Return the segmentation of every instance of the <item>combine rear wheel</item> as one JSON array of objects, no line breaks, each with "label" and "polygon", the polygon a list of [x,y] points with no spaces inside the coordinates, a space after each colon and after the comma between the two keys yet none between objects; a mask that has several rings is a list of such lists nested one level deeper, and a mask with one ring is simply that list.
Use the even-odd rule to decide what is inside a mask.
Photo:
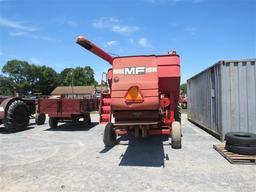
[{"label": "combine rear wheel", "polygon": [[6,112],[6,116],[4,120],[5,129],[9,131],[18,131],[26,129],[28,125],[29,121],[29,112],[27,106],[23,101],[19,100],[16,100],[11,103]]},{"label": "combine rear wheel", "polygon": [[180,149],[181,147],[181,126],[180,122],[176,121],[172,123],[172,129],[171,142],[172,148],[176,149]]},{"label": "combine rear wheel", "polygon": [[105,146],[109,147],[113,147],[116,143],[116,135],[114,131],[114,127],[112,123],[108,123],[105,127],[103,138],[103,143],[104,141]]}]

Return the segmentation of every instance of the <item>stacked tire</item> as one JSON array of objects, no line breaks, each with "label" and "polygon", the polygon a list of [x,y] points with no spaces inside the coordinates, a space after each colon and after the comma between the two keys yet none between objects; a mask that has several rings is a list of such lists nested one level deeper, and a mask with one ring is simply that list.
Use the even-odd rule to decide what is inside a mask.
[{"label": "stacked tire", "polygon": [[243,132],[230,132],[225,135],[225,139],[226,143],[225,148],[226,150],[235,153],[245,155],[256,155],[256,134]]}]

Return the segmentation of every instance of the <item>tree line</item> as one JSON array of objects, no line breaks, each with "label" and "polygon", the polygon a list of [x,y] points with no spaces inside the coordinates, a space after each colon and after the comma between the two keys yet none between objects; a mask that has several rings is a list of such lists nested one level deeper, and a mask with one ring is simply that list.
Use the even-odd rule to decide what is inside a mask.
[{"label": "tree line", "polygon": [[48,95],[58,86],[77,86],[98,85],[94,78],[94,72],[92,68],[88,66],[84,67],[66,68],[59,73],[56,72],[53,68],[46,66],[40,66],[28,63],[27,61],[13,60],[9,60],[2,68],[2,76],[0,73],[0,95],[11,95],[15,88],[17,93],[24,96],[29,95],[33,95],[37,94]]}]

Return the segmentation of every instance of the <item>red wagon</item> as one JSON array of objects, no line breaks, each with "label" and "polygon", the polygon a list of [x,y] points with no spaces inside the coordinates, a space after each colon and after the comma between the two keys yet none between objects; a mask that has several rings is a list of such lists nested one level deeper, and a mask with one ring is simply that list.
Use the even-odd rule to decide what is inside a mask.
[{"label": "red wagon", "polygon": [[85,127],[89,127],[91,124],[90,112],[93,111],[98,110],[98,99],[81,99],[61,98],[43,98],[38,100],[38,111],[36,111],[40,114],[48,114],[49,118],[49,124],[51,128],[57,127],[59,121],[60,122],[70,122],[83,123]]}]

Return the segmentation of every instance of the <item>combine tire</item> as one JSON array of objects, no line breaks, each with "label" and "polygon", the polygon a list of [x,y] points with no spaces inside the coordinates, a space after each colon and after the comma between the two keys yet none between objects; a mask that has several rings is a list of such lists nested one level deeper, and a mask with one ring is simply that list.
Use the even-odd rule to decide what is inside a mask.
[{"label": "combine tire", "polygon": [[229,145],[233,146],[248,147],[256,147],[256,134],[251,133],[239,132],[230,132],[225,135],[226,144]]},{"label": "combine tire", "polygon": [[245,155],[256,155],[256,146],[252,147],[253,146],[249,147],[237,146],[230,145],[226,145],[225,148],[226,150],[231,152],[240,154]]},{"label": "combine tire", "polygon": [[11,103],[6,112],[6,116],[4,120],[4,125],[6,130],[9,131],[18,131],[25,130],[27,127],[29,123],[29,113],[27,105],[22,101],[20,100],[16,100]]},{"label": "combine tire", "polygon": [[51,128],[56,128],[58,124],[58,119],[53,117],[50,117],[49,120],[49,124]]},{"label": "combine tire", "polygon": [[116,145],[116,135],[114,131],[113,125],[112,123],[108,123],[105,127],[103,138],[103,143],[104,141],[105,146],[110,147],[114,147],[112,146]]},{"label": "combine tire", "polygon": [[175,122],[172,123],[172,131],[171,140],[171,144],[173,149],[180,149],[181,147],[181,127],[180,122],[175,121]]},{"label": "combine tire", "polygon": [[85,116],[84,114],[84,124],[85,128],[87,128],[91,127],[91,119],[90,114],[86,114]]},{"label": "combine tire", "polygon": [[39,125],[43,125],[44,124],[46,119],[46,115],[44,114],[37,113],[35,119],[36,124]]}]

